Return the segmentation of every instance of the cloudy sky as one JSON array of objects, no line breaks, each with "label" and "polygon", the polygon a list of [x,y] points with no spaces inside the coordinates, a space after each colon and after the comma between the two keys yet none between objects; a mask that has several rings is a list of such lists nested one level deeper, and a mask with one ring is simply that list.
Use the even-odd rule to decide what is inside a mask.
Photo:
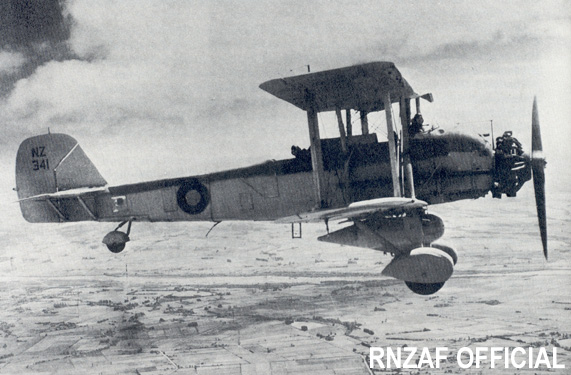
[{"label": "cloudy sky", "polygon": [[[417,93],[433,92],[436,103],[423,105],[425,121],[449,129],[485,133],[492,119],[497,133],[509,129],[529,145],[532,96],[538,96],[546,153],[550,163],[566,165],[562,155],[569,155],[571,105],[571,4],[567,1],[350,1],[175,1],[37,0],[26,2],[11,0],[0,4],[0,152],[4,181],[13,188],[14,159],[18,145],[24,138],[48,132],[63,132],[74,136],[110,183],[116,184],[168,177],[184,176],[288,157],[291,144],[308,145],[305,113],[260,90],[257,85],[267,80],[306,72],[306,64],[316,71],[378,60],[393,61]],[[328,117],[323,115],[322,135],[334,136],[335,122],[327,123]],[[373,122],[372,127],[382,133],[384,127]]]}]

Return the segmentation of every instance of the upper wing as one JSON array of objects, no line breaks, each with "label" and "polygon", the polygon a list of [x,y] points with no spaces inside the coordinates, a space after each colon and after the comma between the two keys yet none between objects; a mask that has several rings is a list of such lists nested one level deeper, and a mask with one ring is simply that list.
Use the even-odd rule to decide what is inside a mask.
[{"label": "upper wing", "polygon": [[398,209],[406,211],[427,207],[427,203],[423,201],[411,198],[391,197],[355,202],[346,207],[335,209],[329,209],[303,213],[278,219],[276,223],[292,223],[315,222],[326,220],[332,220],[349,219],[353,220],[366,217],[376,213],[380,213]]},{"label": "upper wing", "polygon": [[392,62],[374,62],[365,64],[284,78],[271,80],[261,84],[260,88],[279,98],[288,102],[304,110],[308,110],[313,105],[318,112],[335,110],[336,108],[345,109],[354,109],[369,112],[383,110],[384,106],[382,101],[383,95],[389,93],[393,103],[399,101],[401,97],[408,98],[414,98],[418,96],[404,78]]}]

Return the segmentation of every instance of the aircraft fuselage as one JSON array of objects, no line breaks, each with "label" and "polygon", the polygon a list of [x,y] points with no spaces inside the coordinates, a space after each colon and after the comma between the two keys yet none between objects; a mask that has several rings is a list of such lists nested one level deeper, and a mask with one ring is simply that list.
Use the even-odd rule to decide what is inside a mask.
[{"label": "aircraft fuselage", "polygon": [[[104,221],[118,221],[132,218],[145,221],[173,221],[271,220],[310,211],[318,205],[314,187],[310,157],[298,157],[291,159],[272,161],[249,167],[197,176],[110,187],[108,193],[93,197],[92,207],[97,211],[95,216]],[[457,133],[431,136],[421,135],[411,140],[410,148],[415,180],[416,197],[431,203],[443,203],[463,199],[472,199],[487,195],[493,184],[494,157],[491,149],[478,139]],[[360,139],[351,145],[348,155],[342,155],[339,145],[339,139],[327,139],[322,142],[326,185],[325,200],[328,208],[345,206],[349,203],[393,195],[387,142],[376,142],[376,135],[371,134]],[[88,220],[82,208],[64,210],[69,213],[76,213],[79,217],[70,216],[69,221]],[[67,204],[75,205],[72,199]]]}]

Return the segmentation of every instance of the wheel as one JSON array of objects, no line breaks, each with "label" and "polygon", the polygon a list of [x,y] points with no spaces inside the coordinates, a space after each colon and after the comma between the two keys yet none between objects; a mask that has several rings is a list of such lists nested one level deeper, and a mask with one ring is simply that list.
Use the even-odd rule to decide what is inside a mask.
[{"label": "wheel", "polygon": [[107,246],[110,251],[114,253],[118,253],[122,251],[125,247],[126,243],[130,240],[128,235],[125,233],[117,230],[113,230],[115,231],[110,232],[104,237],[102,242]]},{"label": "wheel", "polygon": [[112,252],[115,253],[119,253],[124,250],[124,249],[126,245],[125,243],[120,243],[118,244],[113,244],[107,245],[108,249]]},{"label": "wheel", "polygon": [[430,284],[420,283],[409,282],[405,281],[405,283],[410,290],[417,294],[424,295],[430,295],[435,293],[439,290],[441,289],[444,284],[444,282],[440,283],[434,283]]}]

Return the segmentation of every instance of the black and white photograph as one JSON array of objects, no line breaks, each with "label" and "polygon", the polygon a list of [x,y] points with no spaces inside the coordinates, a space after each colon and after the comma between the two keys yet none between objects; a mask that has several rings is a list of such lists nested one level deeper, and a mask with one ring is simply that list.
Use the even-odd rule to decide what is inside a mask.
[{"label": "black and white photograph", "polygon": [[0,374],[188,375],[571,374],[571,3],[563,0],[532,1],[288,0],[0,0]]}]

